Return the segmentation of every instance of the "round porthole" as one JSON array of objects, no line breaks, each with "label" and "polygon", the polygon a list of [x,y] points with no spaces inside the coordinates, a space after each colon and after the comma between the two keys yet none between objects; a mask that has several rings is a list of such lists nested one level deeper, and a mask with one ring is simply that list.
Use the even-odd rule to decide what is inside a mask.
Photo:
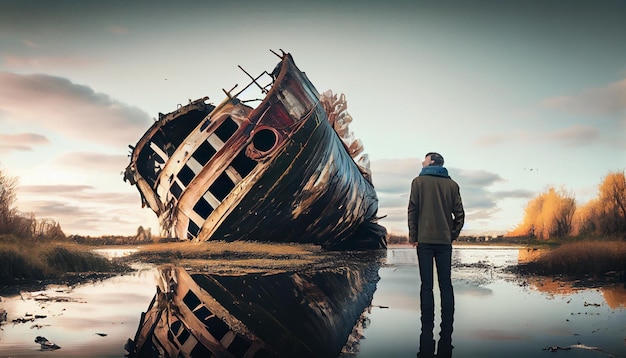
[{"label": "round porthole", "polygon": [[265,153],[271,150],[276,144],[278,140],[277,133],[273,130],[269,128],[264,128],[255,132],[255,133],[252,139],[252,143],[254,147],[258,152]]}]

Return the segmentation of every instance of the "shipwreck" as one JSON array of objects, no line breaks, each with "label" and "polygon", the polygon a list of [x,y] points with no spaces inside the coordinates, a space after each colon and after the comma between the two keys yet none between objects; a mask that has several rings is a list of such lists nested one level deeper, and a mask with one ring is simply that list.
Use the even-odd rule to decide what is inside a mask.
[{"label": "shipwreck", "polygon": [[[272,73],[265,71],[257,77],[250,76],[251,82],[237,94],[224,90],[228,97],[217,105],[208,104],[206,97],[189,103],[159,117],[132,149],[124,176],[140,193],[143,207],[148,206],[159,217],[161,236],[194,241],[224,240],[312,243],[331,250],[354,249],[377,249],[386,247],[386,229],[377,223],[378,200],[372,181],[368,158],[361,143],[349,129],[350,117],[344,95],[337,96],[330,91],[320,94],[306,76],[295,64],[290,54],[281,52],[280,61]],[[245,89],[258,87],[264,96],[256,107],[238,97]],[[271,82],[266,85],[260,84],[267,78]]]}]

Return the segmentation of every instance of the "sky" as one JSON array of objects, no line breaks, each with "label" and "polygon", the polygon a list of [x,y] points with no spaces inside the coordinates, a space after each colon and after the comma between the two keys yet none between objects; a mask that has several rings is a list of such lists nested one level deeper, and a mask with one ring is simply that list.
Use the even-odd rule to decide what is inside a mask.
[{"label": "sky", "polygon": [[320,93],[327,90],[345,94],[353,121],[350,128],[370,157],[373,180],[379,199],[380,223],[394,234],[407,234],[406,214],[411,179],[419,174],[424,155],[432,150],[441,153],[452,178],[459,183],[466,214],[464,234],[505,233],[521,223],[526,203],[551,187],[567,191],[582,205],[597,196],[599,183],[610,172],[626,170],[626,0],[535,0],[523,1],[449,0],[370,1],[334,0],[308,1],[66,1],[0,0],[0,171],[18,179],[16,207],[19,211],[58,221],[66,235],[134,235],[140,225],[158,233],[158,218],[149,208],[142,208],[138,190],[123,180],[122,172],[129,163],[129,146],[135,144],[159,114],[173,111],[180,104],[206,96],[215,104],[225,98],[222,90],[247,84],[247,77],[237,66],[254,75],[272,70],[279,60],[270,50],[289,52]]}]

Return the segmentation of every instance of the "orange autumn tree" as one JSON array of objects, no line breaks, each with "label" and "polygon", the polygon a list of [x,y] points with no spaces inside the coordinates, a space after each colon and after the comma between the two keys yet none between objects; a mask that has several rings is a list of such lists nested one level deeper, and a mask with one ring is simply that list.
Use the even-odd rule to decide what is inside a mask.
[{"label": "orange autumn tree", "polygon": [[563,189],[559,190],[550,187],[546,192],[542,193],[536,198],[530,201],[525,209],[524,218],[521,224],[508,235],[513,236],[526,236],[535,237],[541,239],[558,238],[568,236],[572,227],[572,221],[576,207],[576,202],[572,194],[567,192]]},{"label": "orange autumn tree", "polygon": [[574,235],[584,234],[601,235],[603,236],[610,235],[626,234],[626,177],[623,171],[619,172],[615,171],[608,174],[601,183],[598,188],[598,197],[581,207],[576,211],[573,230]]}]

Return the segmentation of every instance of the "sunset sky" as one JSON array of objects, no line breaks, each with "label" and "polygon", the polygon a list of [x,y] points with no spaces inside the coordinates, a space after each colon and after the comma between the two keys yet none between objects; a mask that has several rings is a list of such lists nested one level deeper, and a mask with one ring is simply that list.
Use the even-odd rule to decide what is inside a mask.
[{"label": "sunset sky", "polygon": [[279,60],[269,50],[289,52],[320,92],[330,89],[347,97],[354,135],[361,139],[372,162],[373,180],[379,196],[381,223],[394,233],[407,233],[406,212],[410,180],[419,173],[425,152],[441,152],[452,177],[459,183],[467,215],[464,233],[506,232],[521,222],[526,203],[551,186],[568,190],[580,205],[597,196],[597,187],[608,172],[626,170],[626,0],[589,0],[485,1],[475,0],[340,1],[62,1],[0,0],[0,170],[19,179],[17,207],[20,211],[59,221],[66,235],[134,234],[140,225],[159,232],[155,214],[141,205],[138,190],[123,181],[121,173],[128,164],[129,144],[134,145],[159,114],[175,110],[177,106],[208,95],[215,104],[225,98],[222,90],[247,84],[247,77],[236,65],[255,75],[272,70]]}]

